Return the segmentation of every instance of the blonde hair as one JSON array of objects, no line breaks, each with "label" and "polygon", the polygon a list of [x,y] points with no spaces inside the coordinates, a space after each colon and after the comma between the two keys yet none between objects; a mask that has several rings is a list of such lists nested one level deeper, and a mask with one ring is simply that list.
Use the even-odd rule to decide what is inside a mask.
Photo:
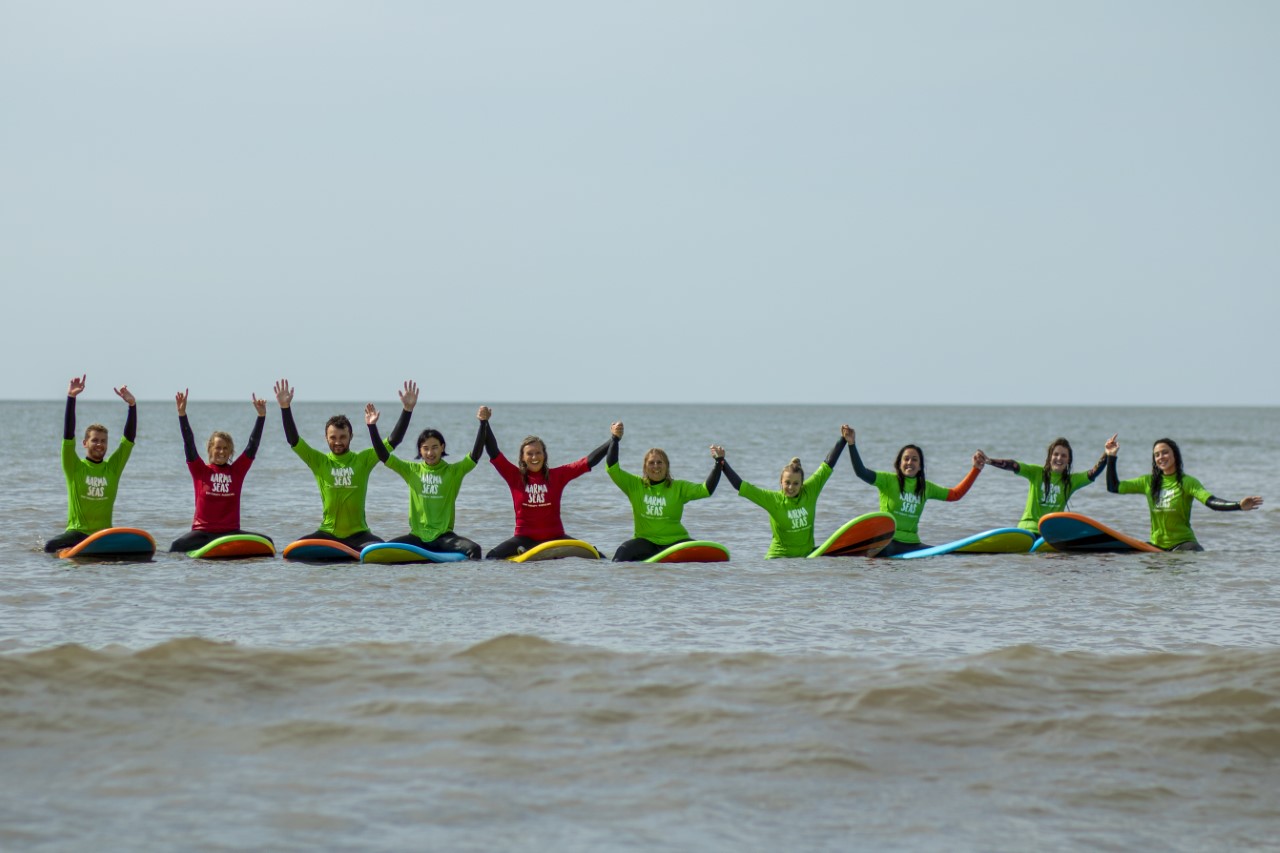
[{"label": "blonde hair", "polygon": [[[643,461],[644,468],[647,470],[647,464],[651,456],[655,456],[661,459],[666,466],[667,474],[666,478],[663,482],[670,485],[672,481],[671,472],[671,468],[669,458],[665,451],[659,448],[651,448],[645,454]],[[654,483],[648,479],[647,474],[643,477],[643,482],[647,485],[653,485]]]},{"label": "blonde hair", "polygon": [[789,472],[797,473],[803,481],[804,477],[804,471],[799,457],[793,457],[784,467],[780,475],[780,481]]},{"label": "blonde hair", "polygon": [[222,431],[214,431],[209,438],[206,447],[206,453],[211,454],[214,441],[219,438],[224,439],[230,446],[230,453],[234,455],[234,441],[229,433]]}]

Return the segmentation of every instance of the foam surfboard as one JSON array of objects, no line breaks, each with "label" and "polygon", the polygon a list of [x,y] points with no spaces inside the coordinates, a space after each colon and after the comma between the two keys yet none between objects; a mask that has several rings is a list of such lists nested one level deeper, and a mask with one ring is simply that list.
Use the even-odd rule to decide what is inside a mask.
[{"label": "foam surfboard", "polygon": [[1046,540],[1042,536],[1037,538],[1031,549],[1031,553],[1052,553],[1056,551],[1056,549],[1045,541]]},{"label": "foam surfboard", "polygon": [[833,556],[874,556],[886,547],[892,539],[896,526],[891,513],[875,512],[858,516],[842,526],[808,557]]},{"label": "foam surfboard", "polygon": [[695,540],[675,544],[642,562],[646,563],[719,562],[728,561],[730,556],[727,548],[715,542]]},{"label": "foam surfboard", "polygon": [[1086,516],[1075,513],[1049,513],[1041,518],[1039,524],[1040,532],[1046,542],[1056,550],[1066,552],[1114,553],[1137,552],[1162,552],[1157,547],[1114,530]]},{"label": "foam surfboard", "polygon": [[596,548],[585,541],[573,539],[548,540],[508,559],[512,562],[522,563],[575,557],[594,560],[603,557]]},{"label": "foam surfboard", "polygon": [[264,537],[252,534],[231,534],[214,539],[200,548],[187,552],[187,556],[196,559],[242,559],[258,557],[274,557],[275,551],[273,543]]},{"label": "foam surfboard", "polygon": [[57,552],[58,557],[70,559],[149,559],[154,555],[156,548],[153,537],[144,530],[133,528],[108,528],[94,533],[75,545]]},{"label": "foam surfboard", "polygon": [[291,543],[285,547],[282,553],[283,559],[302,562],[329,562],[358,561],[361,553],[338,541],[321,539],[301,539]]},{"label": "foam surfboard", "polygon": [[429,562],[434,563],[463,561],[467,559],[466,554],[458,552],[435,552],[407,543],[386,542],[367,545],[360,553],[360,563],[389,564],[400,564]]},{"label": "foam surfboard", "polygon": [[955,553],[960,554],[987,554],[1028,553],[1037,539],[1035,533],[1019,528],[999,528],[975,534],[953,542],[895,555],[891,559],[914,559]]}]

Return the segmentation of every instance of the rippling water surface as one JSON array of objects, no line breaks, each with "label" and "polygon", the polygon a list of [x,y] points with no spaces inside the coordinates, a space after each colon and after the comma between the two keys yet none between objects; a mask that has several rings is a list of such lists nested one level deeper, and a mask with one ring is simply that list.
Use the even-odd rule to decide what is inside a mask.
[{"label": "rippling water surface", "polygon": [[[1121,475],[1141,474],[1152,439],[1168,434],[1181,441],[1189,470],[1222,498],[1261,493],[1271,502],[1258,513],[1194,513],[1205,554],[1110,556],[959,556],[904,563],[841,559],[764,561],[768,519],[726,486],[685,513],[692,534],[724,542],[734,553],[730,564],[658,568],[570,560],[524,566],[488,563],[423,567],[302,566],[271,560],[218,564],[160,553],[152,563],[68,565],[38,550],[66,521],[57,459],[61,403],[0,404],[13,434],[0,448],[11,487],[1,492],[5,579],[0,598],[0,850],[680,849],[1129,850],[1275,849],[1280,812],[1280,650],[1276,501],[1278,410],[496,406],[495,428],[508,451],[529,431],[544,435],[554,464],[576,458],[604,439],[611,419],[627,421],[622,464],[634,470],[647,446],[667,448],[677,477],[705,478],[708,443],[724,443],[745,479],[768,485],[793,454],[811,471],[850,420],[868,465],[887,469],[900,443],[922,443],[931,480],[955,484],[974,448],[1039,464],[1052,437],[1068,435],[1086,468],[1112,431],[1122,434]],[[171,404],[142,403],[140,437],[117,504],[116,523],[145,527],[165,544],[189,527],[192,501]],[[287,449],[274,410],[244,497],[244,524],[284,542],[317,526],[320,503],[308,471]],[[1027,481],[989,469],[961,503],[928,505],[921,531],[933,543],[1018,520]],[[608,552],[629,535],[628,505],[599,469],[566,491],[566,527]],[[511,533],[510,499],[494,471],[484,464],[463,485],[458,530],[489,547]],[[820,534],[876,505],[845,459],[818,505]],[[1079,493],[1072,507],[1139,536],[1147,532],[1142,499],[1107,495],[1101,482]],[[400,478],[380,469],[370,485],[370,525],[387,538],[405,531],[406,490]],[[474,406],[422,404],[410,432],[440,426],[458,456],[471,446]],[[191,404],[196,435],[227,428],[243,442],[254,415],[249,404]],[[299,404],[300,429],[317,446],[324,418],[356,404]],[[118,433],[125,412],[119,402],[82,404],[81,425],[100,419]]]}]

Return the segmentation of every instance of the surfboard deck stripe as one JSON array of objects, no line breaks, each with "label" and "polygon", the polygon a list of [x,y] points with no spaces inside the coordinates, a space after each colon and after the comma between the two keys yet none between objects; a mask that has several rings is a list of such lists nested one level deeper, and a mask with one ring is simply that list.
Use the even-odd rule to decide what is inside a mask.
[{"label": "surfboard deck stripe", "polygon": [[340,542],[321,539],[302,539],[291,543],[285,547],[282,553],[283,559],[301,562],[336,562],[357,561],[361,558],[359,552]]},{"label": "surfboard deck stripe", "polygon": [[836,531],[808,557],[833,556],[874,556],[886,547],[892,539],[896,526],[891,514],[883,512],[863,514],[847,522]]},{"label": "surfboard deck stripe", "polygon": [[241,559],[259,557],[275,557],[275,548],[271,541],[263,537],[250,534],[230,534],[213,540],[200,548],[187,552],[187,556],[196,559]]},{"label": "surfboard deck stripe", "polygon": [[696,540],[675,544],[642,562],[648,563],[719,562],[729,561],[730,556],[727,548],[719,543],[702,540]]},{"label": "surfboard deck stripe", "polygon": [[68,559],[150,558],[156,550],[154,539],[147,531],[135,528],[108,528],[94,533],[75,545],[57,552],[58,557]]},{"label": "surfboard deck stripe", "polygon": [[569,558],[577,558],[597,560],[602,558],[601,553],[592,545],[582,540],[572,539],[560,539],[540,543],[524,552],[507,559],[511,562],[520,563]]},{"label": "surfboard deck stripe", "polygon": [[1049,545],[1056,550],[1064,552],[1115,553],[1136,552],[1151,552],[1162,553],[1161,549],[1150,544],[1114,530],[1089,517],[1075,513],[1051,513],[1042,517],[1039,523],[1041,534]]},{"label": "surfboard deck stripe", "polygon": [[465,554],[456,552],[435,552],[407,543],[376,543],[366,546],[360,553],[360,563],[385,564],[437,563],[465,561],[467,558]]},{"label": "surfboard deck stripe", "polygon": [[890,559],[917,559],[955,553],[980,554],[1028,553],[1036,538],[1035,534],[1019,528],[999,528],[982,532],[949,543],[895,555]]}]

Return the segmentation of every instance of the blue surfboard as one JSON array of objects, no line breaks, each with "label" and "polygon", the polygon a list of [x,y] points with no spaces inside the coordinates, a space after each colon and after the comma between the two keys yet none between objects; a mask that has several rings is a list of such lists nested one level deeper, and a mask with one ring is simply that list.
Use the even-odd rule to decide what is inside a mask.
[{"label": "blue surfboard", "polygon": [[131,559],[150,560],[155,551],[155,543],[153,537],[146,531],[135,528],[108,528],[94,533],[74,546],[57,551],[59,557],[69,559]]},{"label": "blue surfboard", "polygon": [[467,558],[466,554],[455,552],[435,552],[407,543],[384,542],[369,545],[362,549],[360,556],[360,563],[389,564],[400,564],[429,562],[434,563],[465,561]]},{"label": "blue surfboard", "polygon": [[284,548],[282,555],[285,560],[301,562],[357,562],[360,558],[360,552],[338,541],[319,539],[302,539],[291,543]]},{"label": "blue surfboard", "polygon": [[974,554],[1029,553],[1037,538],[1035,534],[1024,529],[1011,527],[989,530],[949,543],[895,555],[892,559],[914,559],[955,553]]},{"label": "blue surfboard", "polygon": [[1136,552],[1162,552],[1157,547],[1114,530],[1089,517],[1075,513],[1064,512],[1046,514],[1039,522],[1040,531],[1046,542],[1055,550],[1065,552],[1117,553]]}]

